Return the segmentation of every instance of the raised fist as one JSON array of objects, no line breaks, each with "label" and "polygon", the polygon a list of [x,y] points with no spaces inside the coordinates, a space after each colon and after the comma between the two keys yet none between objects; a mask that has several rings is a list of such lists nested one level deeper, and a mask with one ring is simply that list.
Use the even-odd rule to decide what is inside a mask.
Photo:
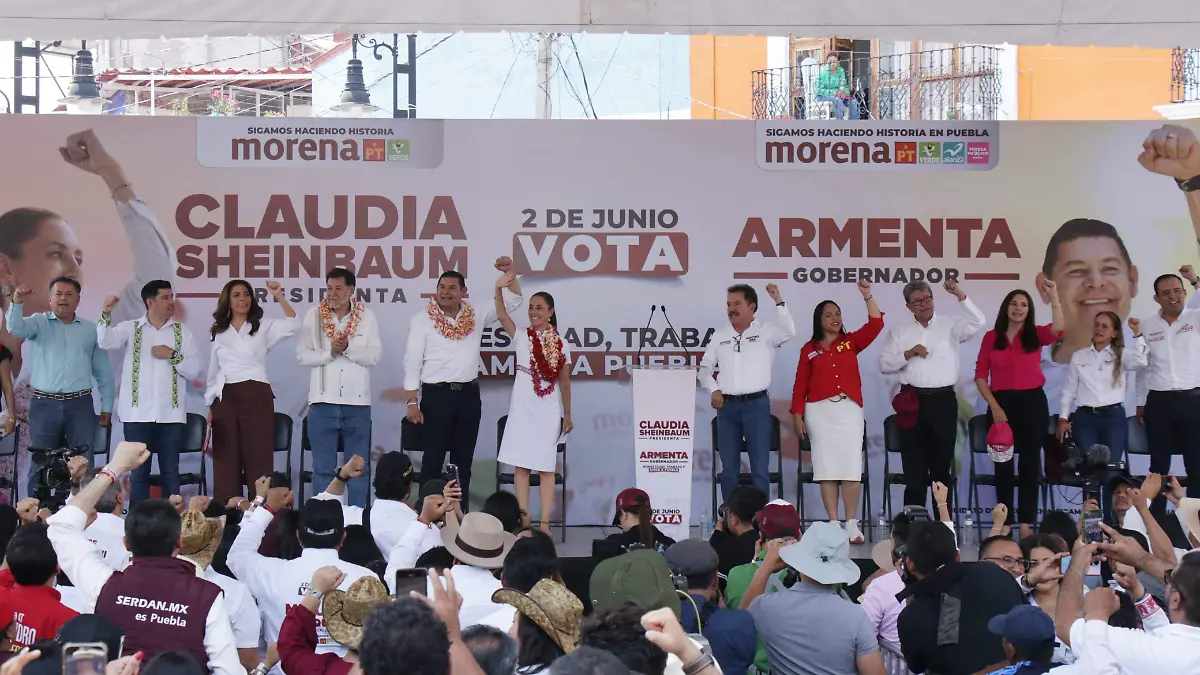
[{"label": "raised fist", "polygon": [[781,298],[778,286],[772,283],[766,285],[766,290],[770,298],[777,304],[781,303]]},{"label": "raised fist", "polygon": [[859,279],[857,286],[860,292],[864,298],[869,298],[872,294],[872,288],[871,283],[864,279]]},{"label": "raised fist", "polygon": [[282,287],[280,283],[276,281],[266,281],[266,287],[269,293],[273,296],[277,298],[282,295]]},{"label": "raised fist", "polygon": [[113,459],[110,464],[114,465],[118,476],[139,467],[150,459],[151,454],[145,443],[122,441],[117,447],[113,455]]},{"label": "raised fist", "polygon": [[1197,275],[1194,270],[1192,265],[1183,265],[1179,270],[1180,275],[1190,283],[1196,284],[1198,279]]},{"label": "raised fist", "polygon": [[1141,335],[1141,324],[1140,319],[1131,316],[1128,320],[1128,324],[1130,329],[1135,337]]},{"label": "raised fist", "polygon": [[1185,181],[1200,174],[1200,145],[1193,131],[1185,127],[1168,124],[1152,132],[1143,143],[1143,150],[1138,157],[1139,163],[1146,169],[1154,173]]},{"label": "raised fist", "polygon": [[120,300],[116,295],[111,295],[106,298],[102,306],[102,313],[106,314],[111,313]]},{"label": "raised fist", "polygon": [[22,284],[17,286],[12,295],[12,302],[18,304],[22,302],[24,298],[32,293],[31,289],[26,285]]},{"label": "raised fist", "polygon": [[513,269],[513,262],[511,258],[507,256],[502,256],[497,258],[494,264],[495,268],[503,273],[505,273]]}]

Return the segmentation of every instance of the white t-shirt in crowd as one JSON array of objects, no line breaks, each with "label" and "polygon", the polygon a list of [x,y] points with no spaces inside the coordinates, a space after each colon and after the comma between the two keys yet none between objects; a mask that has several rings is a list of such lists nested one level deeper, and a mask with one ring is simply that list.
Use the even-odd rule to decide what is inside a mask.
[{"label": "white t-shirt in crowd", "polygon": [[[418,515],[413,509],[403,502],[376,498],[371,505],[371,533],[381,554],[387,556],[400,540],[410,524],[417,521]],[[314,497],[318,499],[339,501],[343,505],[344,525],[363,525],[363,515],[366,510],[362,507],[346,505],[346,494],[338,495],[323,492]]]},{"label": "white t-shirt in crowd", "polygon": [[95,521],[85,529],[84,534],[89,540],[99,548],[106,563],[116,571],[122,571],[129,562],[130,554],[124,543],[124,519],[111,513],[97,513]]},{"label": "white t-shirt in crowd", "polygon": [[224,591],[227,610],[234,635],[236,647],[240,649],[255,649],[259,646],[262,621],[258,606],[248,587],[240,581],[219,573],[211,565],[205,569],[204,578],[218,585]]}]

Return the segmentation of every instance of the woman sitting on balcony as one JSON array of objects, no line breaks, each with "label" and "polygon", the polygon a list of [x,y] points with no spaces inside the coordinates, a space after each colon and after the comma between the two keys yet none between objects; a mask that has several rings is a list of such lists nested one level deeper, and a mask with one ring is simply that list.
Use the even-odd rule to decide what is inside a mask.
[{"label": "woman sitting on balcony", "polygon": [[837,52],[830,52],[826,58],[827,68],[821,68],[817,74],[814,90],[817,102],[825,102],[830,103],[833,109],[833,119],[839,119],[860,120],[859,104],[849,90],[846,73],[840,64]]}]

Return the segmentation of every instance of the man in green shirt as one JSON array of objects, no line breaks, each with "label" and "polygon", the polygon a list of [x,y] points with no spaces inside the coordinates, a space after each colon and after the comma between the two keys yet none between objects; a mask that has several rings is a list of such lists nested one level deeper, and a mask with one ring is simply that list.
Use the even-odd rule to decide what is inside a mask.
[{"label": "man in green shirt", "polygon": [[850,92],[846,73],[840,64],[836,52],[831,52],[826,58],[826,67],[819,68],[814,86],[814,92],[817,102],[827,102],[833,107],[833,119],[842,119],[857,120],[861,118],[857,101]]},{"label": "man in green shirt", "polygon": [[[800,519],[796,508],[784,500],[778,499],[769,503],[754,518],[759,534],[758,552],[753,562],[733,567],[728,575],[725,593],[726,607],[738,608],[743,597],[765,557],[767,549],[767,542],[778,539],[785,540],[794,540],[800,538]],[[761,640],[757,646],[754,663],[749,675],[755,675],[755,669],[760,673],[767,673],[770,667],[768,657]],[[768,582],[766,592],[773,592],[784,588],[784,571],[771,576]]]}]

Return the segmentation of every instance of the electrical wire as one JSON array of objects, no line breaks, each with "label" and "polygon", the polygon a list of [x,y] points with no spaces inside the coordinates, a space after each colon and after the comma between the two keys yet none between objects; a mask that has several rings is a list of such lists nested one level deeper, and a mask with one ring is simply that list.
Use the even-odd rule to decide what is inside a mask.
[{"label": "electrical wire", "polygon": [[584,90],[592,115],[593,119],[598,119],[592,98],[586,75],[586,71],[582,63],[578,49],[573,34],[569,34],[570,41],[582,78],[582,82]]}]

